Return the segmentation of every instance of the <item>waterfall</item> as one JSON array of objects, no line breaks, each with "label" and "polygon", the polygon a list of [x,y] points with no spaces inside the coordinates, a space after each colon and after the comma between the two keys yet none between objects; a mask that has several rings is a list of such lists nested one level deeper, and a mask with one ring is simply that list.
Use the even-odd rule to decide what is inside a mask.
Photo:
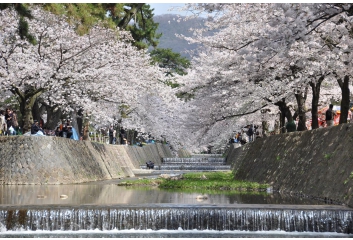
[{"label": "waterfall", "polygon": [[53,231],[57,230],[64,231],[93,230],[97,229],[102,230],[145,230],[149,229],[156,230],[175,230],[179,229],[190,230],[243,231],[274,231],[297,232],[320,232],[353,233],[352,217],[353,211],[343,207],[335,209],[331,206],[327,207],[315,207],[308,209],[296,205],[291,209],[281,206],[269,208],[263,205],[259,207],[213,206],[196,206],[192,205],[180,206],[165,206],[161,205],[145,206],[136,206],[121,205],[117,206],[106,206],[102,207],[92,206],[70,207],[38,207],[32,206],[28,209],[12,207],[0,210],[0,231],[31,231],[42,230]]}]

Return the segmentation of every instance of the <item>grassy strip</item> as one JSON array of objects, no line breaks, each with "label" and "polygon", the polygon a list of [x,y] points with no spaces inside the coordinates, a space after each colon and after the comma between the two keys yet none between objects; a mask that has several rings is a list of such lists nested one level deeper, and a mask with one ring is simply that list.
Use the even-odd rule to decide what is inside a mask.
[{"label": "grassy strip", "polygon": [[211,190],[228,190],[251,191],[261,191],[265,190],[270,186],[267,184],[261,184],[253,182],[247,182],[235,180],[233,175],[231,171],[225,172],[207,172],[187,173],[183,174],[183,178],[174,180],[175,179],[166,179],[162,178],[154,179],[148,179],[130,180],[126,181],[123,185],[134,186],[157,186],[164,189],[178,189]]}]

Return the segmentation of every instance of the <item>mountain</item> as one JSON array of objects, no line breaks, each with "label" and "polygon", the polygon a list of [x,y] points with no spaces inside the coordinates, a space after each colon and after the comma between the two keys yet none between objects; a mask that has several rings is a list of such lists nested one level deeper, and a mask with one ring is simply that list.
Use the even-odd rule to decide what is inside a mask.
[{"label": "mountain", "polygon": [[192,33],[188,31],[191,28],[202,28],[204,23],[204,18],[197,18],[185,21],[185,17],[182,17],[180,22],[177,21],[179,15],[173,14],[165,14],[161,15],[154,16],[154,22],[159,23],[159,27],[158,28],[157,33],[161,33],[163,34],[159,41],[158,48],[171,48],[175,52],[180,53],[181,55],[190,59],[190,54],[184,51],[190,50],[194,50],[197,48],[197,44],[189,44],[187,41],[177,37],[175,34],[181,34],[187,36],[192,36]]}]

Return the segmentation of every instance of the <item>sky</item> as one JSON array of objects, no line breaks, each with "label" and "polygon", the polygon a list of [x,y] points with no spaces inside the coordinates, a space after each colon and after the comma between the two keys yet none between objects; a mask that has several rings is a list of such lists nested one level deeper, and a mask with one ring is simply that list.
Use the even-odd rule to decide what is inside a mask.
[{"label": "sky", "polygon": [[148,3],[151,7],[155,9],[153,13],[154,13],[155,17],[156,15],[169,14],[177,14],[184,15],[180,12],[176,11],[169,11],[167,10],[173,7],[180,7],[184,6],[184,3]]}]

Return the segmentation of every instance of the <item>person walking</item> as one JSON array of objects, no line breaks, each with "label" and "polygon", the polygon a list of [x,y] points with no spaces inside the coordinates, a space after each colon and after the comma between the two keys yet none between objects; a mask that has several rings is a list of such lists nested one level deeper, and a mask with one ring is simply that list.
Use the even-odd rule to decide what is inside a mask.
[{"label": "person walking", "polygon": [[327,126],[333,126],[334,124],[334,117],[336,114],[333,110],[333,104],[330,104],[329,107],[330,108],[326,111],[325,116],[327,118],[325,118]]},{"label": "person walking", "polygon": [[15,130],[13,126],[13,115],[11,109],[7,108],[6,111],[5,115],[5,119],[7,124],[7,135],[15,135]]},{"label": "person walking", "polygon": [[0,136],[3,135],[5,135],[7,131],[7,125],[5,117],[5,112],[4,110],[0,110]]},{"label": "person walking", "polygon": [[15,128],[15,130],[17,134],[19,130],[19,126],[16,112],[15,110],[14,110],[11,111],[12,115],[12,123],[14,130]]},{"label": "person walking", "polygon": [[113,140],[112,144],[114,144],[115,146],[116,142],[116,129],[114,129],[113,134]]},{"label": "person walking", "polygon": [[114,134],[114,130],[112,125],[110,125],[109,130],[109,144],[113,144]]},{"label": "person walking", "polygon": [[123,127],[121,127],[119,136],[120,140],[120,144],[123,145],[127,144],[126,143],[126,133]]},{"label": "person walking", "polygon": [[293,119],[292,121],[288,121],[285,126],[285,127],[288,133],[289,132],[295,132],[296,130],[296,125]]},{"label": "person walking", "polygon": [[252,142],[253,140],[253,134],[254,134],[252,125],[248,125],[248,129],[247,134],[249,137],[249,142]]}]

